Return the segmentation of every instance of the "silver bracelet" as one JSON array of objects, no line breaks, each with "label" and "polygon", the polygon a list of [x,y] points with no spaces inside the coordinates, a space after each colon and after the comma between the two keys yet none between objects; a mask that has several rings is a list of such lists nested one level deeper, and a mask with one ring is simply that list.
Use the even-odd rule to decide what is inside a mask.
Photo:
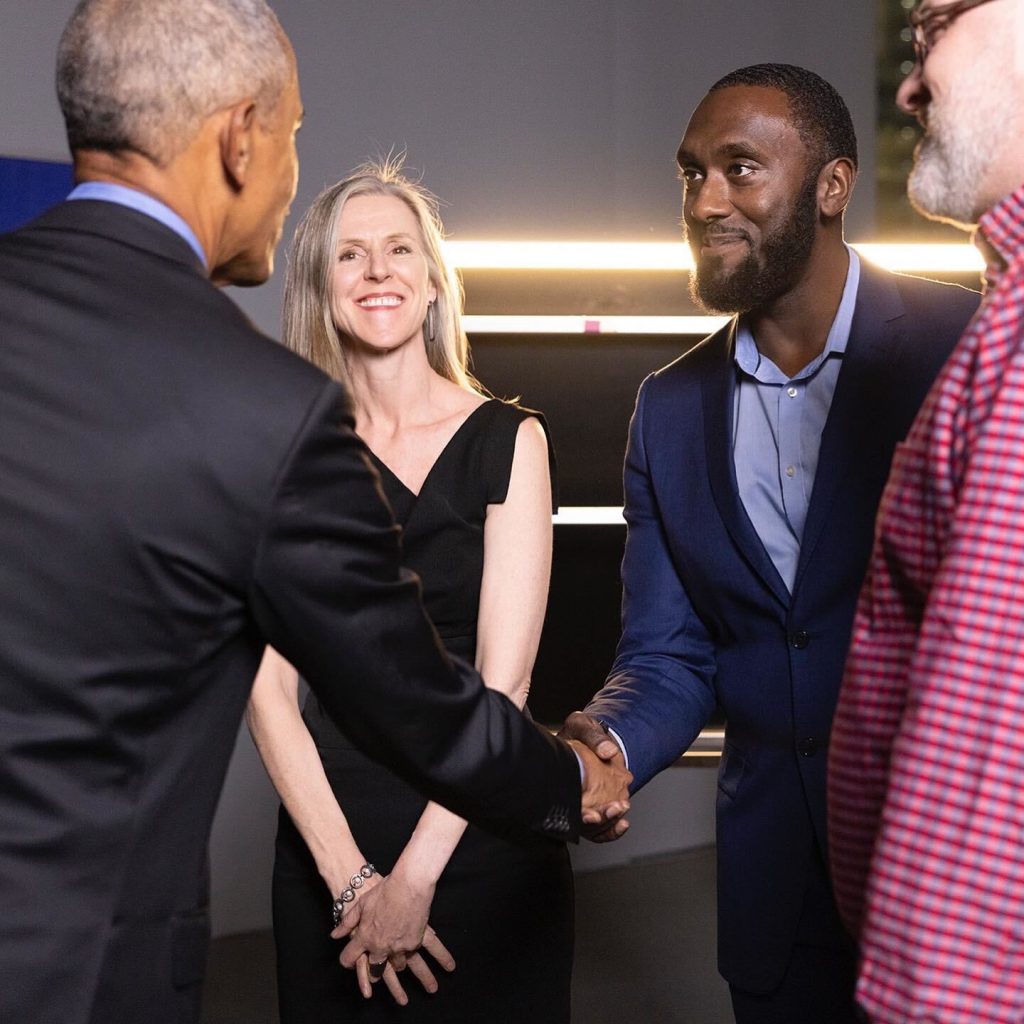
[{"label": "silver bracelet", "polygon": [[356,891],[364,885],[365,881],[377,873],[375,867],[369,863],[364,863],[357,874],[351,877],[347,886],[332,903],[332,915],[334,926],[337,927],[341,920],[347,905],[353,902],[356,897]]}]

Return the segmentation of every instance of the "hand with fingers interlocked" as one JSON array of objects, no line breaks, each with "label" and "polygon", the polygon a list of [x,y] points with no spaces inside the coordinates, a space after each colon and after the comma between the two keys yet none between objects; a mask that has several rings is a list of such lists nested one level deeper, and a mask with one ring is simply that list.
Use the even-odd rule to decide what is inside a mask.
[{"label": "hand with fingers interlocked", "polygon": [[434,884],[418,884],[398,871],[377,880],[375,885],[364,890],[357,901],[349,907],[332,934],[334,939],[349,938],[340,956],[342,966],[355,970],[361,992],[365,998],[371,998],[375,982],[382,980],[397,1003],[407,1005],[408,997],[399,977],[400,972],[407,968],[427,991],[433,993],[438,989],[438,981],[423,954],[427,952],[444,971],[451,972],[456,968],[454,958],[427,922],[434,891]]},{"label": "hand with fingers interlocked", "polygon": [[[623,753],[618,744],[598,720],[583,712],[573,712],[566,719],[558,733],[559,737],[574,746],[584,765],[586,776],[584,791],[583,836],[594,842],[608,842],[620,838],[630,826],[626,816],[630,808],[628,788],[633,776],[627,770]],[[597,769],[602,767],[606,768],[605,779],[597,779]],[[603,795],[597,798],[590,793],[590,789]]]}]

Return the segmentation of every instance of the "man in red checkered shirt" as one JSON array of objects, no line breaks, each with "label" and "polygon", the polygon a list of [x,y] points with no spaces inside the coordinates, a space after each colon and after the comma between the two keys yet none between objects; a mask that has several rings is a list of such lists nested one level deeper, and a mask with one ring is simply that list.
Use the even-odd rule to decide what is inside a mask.
[{"label": "man in red checkered shirt", "polygon": [[970,0],[941,4],[925,0],[911,15],[917,62],[900,89],[898,102],[926,128],[910,181],[910,198],[928,216],[978,228],[977,242],[988,263],[986,299],[926,399],[908,439],[897,451],[880,510],[874,552],[856,617],[852,645],[832,735],[829,790],[831,862],[840,910],[862,945],[857,999],[875,1024],[1024,1022],[1024,184],[1024,0]]}]

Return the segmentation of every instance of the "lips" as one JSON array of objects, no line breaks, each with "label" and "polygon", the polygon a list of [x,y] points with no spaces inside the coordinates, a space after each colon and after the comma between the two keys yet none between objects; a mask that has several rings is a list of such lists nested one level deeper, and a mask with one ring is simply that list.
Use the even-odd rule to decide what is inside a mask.
[{"label": "lips", "polygon": [[738,231],[718,231],[706,230],[702,235],[700,244],[702,249],[712,249],[723,248],[740,242],[749,243],[749,237],[746,232]]},{"label": "lips", "polygon": [[365,309],[389,309],[398,307],[404,300],[402,296],[392,293],[387,294],[376,294],[362,297],[356,300],[356,304]]}]

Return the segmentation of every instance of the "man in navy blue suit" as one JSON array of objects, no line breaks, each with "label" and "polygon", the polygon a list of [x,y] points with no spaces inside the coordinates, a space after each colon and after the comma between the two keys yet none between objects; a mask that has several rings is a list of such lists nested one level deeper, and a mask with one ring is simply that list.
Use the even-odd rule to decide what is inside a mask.
[{"label": "man in navy blue suit", "polygon": [[[642,383],[632,420],[625,466],[626,547],[623,564],[623,633],[608,681],[584,712],[571,715],[562,732],[584,740],[607,759],[625,756],[638,788],[679,757],[719,707],[727,721],[717,800],[719,970],[729,983],[738,1024],[844,1024],[857,1018],[852,996],[856,953],[836,914],[826,864],[825,754],[855,606],[872,539],[874,516],[896,444],[903,438],[925,393],[977,304],[973,291],[883,272],[860,260],[843,240],[843,218],[858,172],[856,139],[847,107],[832,85],[801,67],[767,64],[741,69],[718,81],[693,113],[679,149],[684,220],[696,267],[690,283],[696,300],[710,310],[736,314],[727,326]],[[625,827],[619,823],[599,838],[615,838]]]}]

